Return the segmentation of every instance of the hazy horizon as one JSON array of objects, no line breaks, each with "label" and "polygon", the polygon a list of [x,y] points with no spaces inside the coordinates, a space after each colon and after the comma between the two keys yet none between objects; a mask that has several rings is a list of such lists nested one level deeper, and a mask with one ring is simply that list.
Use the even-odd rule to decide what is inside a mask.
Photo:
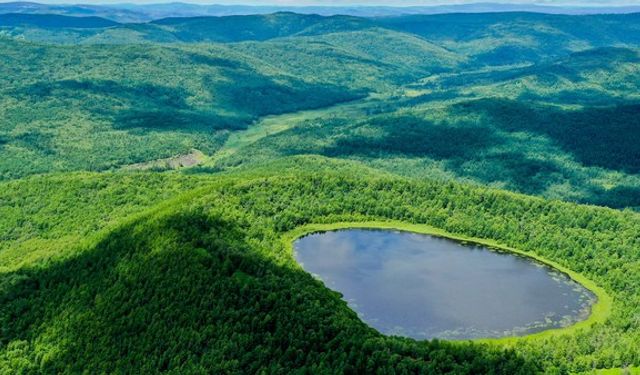
[{"label": "hazy horizon", "polygon": [[[601,0],[561,1],[498,0],[492,1],[451,1],[427,0],[419,1],[387,0],[371,0],[367,1],[355,0],[318,1],[312,0],[271,0],[267,1],[255,0],[185,0],[181,1],[169,0],[82,0],[78,1],[66,0],[41,0],[39,1],[25,1],[34,3],[51,4],[79,4],[102,5],[129,4],[148,4],[181,3],[204,5],[225,5],[248,6],[280,6],[293,7],[316,6],[328,7],[373,6],[403,7],[426,6],[447,6],[477,4],[494,4],[536,6],[573,7],[613,7],[640,6],[640,1]],[[11,3],[19,1],[0,1],[0,3]]]}]

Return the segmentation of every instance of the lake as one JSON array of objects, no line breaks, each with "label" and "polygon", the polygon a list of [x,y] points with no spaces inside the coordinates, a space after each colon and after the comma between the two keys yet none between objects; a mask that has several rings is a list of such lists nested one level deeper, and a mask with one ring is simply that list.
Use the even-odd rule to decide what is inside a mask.
[{"label": "lake", "polygon": [[339,292],[363,321],[383,334],[404,336],[419,339],[467,339],[518,336],[570,325],[588,317],[595,297],[591,292],[561,272],[529,258],[506,252],[499,252],[475,245],[466,245],[450,239],[402,231],[363,229],[348,229],[311,234],[299,239],[294,243],[295,257],[305,270],[321,279],[327,287]]}]

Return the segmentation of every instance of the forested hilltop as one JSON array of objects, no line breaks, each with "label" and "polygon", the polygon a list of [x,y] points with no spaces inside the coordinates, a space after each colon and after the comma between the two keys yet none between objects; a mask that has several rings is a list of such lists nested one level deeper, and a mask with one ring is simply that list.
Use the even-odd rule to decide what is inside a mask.
[{"label": "forested hilltop", "polygon": [[[374,17],[330,16],[284,12],[223,17],[141,18],[140,14],[81,8],[27,11],[0,6],[0,315],[0,373],[310,373],[591,374],[601,370],[633,372],[640,367],[640,48],[640,14],[570,16],[521,12]],[[291,254],[289,232],[308,224],[372,221],[427,225],[455,236],[481,239],[548,259],[597,283],[613,300],[601,322],[558,335],[500,343],[425,341],[383,335],[364,324],[341,297],[302,269]],[[71,17],[81,10],[92,17]]]}]

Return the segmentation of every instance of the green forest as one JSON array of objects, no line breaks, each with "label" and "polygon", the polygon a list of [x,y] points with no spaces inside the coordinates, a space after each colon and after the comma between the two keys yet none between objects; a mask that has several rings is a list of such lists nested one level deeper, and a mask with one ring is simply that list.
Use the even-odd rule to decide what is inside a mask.
[{"label": "green forest", "polygon": [[[640,371],[640,38],[640,14],[574,16],[512,12],[371,17],[303,15],[289,12],[218,17],[175,17],[130,24],[107,18],[6,12],[0,20],[0,374],[69,373],[288,374],[632,374]],[[493,342],[426,340],[384,335],[367,325],[338,293],[307,272],[294,260],[289,234],[305,225],[341,223],[388,222],[427,225],[455,236],[481,239],[551,261],[593,281],[613,299],[604,320],[560,334]]]}]

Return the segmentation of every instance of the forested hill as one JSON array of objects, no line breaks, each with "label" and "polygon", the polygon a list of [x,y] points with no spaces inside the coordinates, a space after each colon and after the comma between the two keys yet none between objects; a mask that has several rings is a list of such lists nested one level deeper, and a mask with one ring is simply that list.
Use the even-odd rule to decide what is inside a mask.
[{"label": "forested hill", "polygon": [[113,21],[98,17],[93,16],[85,17],[74,17],[58,15],[47,15],[10,13],[8,14],[0,14],[0,26],[9,27],[14,27],[18,26],[29,27],[52,28],[76,28],[80,29],[101,28],[106,28],[115,26],[120,24]]},{"label": "forested hill", "polygon": [[[177,17],[201,8],[170,4],[120,8],[20,3],[0,6],[18,13],[0,15],[0,334],[0,374],[82,373],[413,374],[595,375],[637,372],[640,368],[640,14],[576,16],[515,13],[421,15],[374,18],[311,15],[282,12],[225,17]],[[431,233],[486,244],[547,260],[594,292],[597,300],[587,321],[528,337],[476,342],[421,341],[382,334],[366,324],[342,297],[295,262],[290,241],[303,231],[346,226],[427,230]],[[573,321],[562,316],[560,326]]]},{"label": "forested hill", "polygon": [[[491,48],[484,43],[498,42],[504,58],[508,51],[516,56],[538,54],[552,56],[589,47],[636,44],[640,42],[640,13],[605,15],[570,16],[520,12],[418,15],[377,18],[365,18],[349,16],[324,16],[286,12],[241,16],[165,18],[145,23],[118,23],[99,17],[71,17],[48,14],[0,14],[0,26],[9,27],[28,26],[46,30],[59,28],[64,25],[69,28],[105,28],[82,34],[81,41],[90,42],[98,35],[105,33],[113,34],[113,27],[119,29],[118,34],[133,34],[143,32],[145,40],[154,41],[154,33],[167,33],[173,36],[173,42],[202,42],[206,41],[231,42],[246,40],[264,40],[297,35],[322,34],[334,32],[359,30],[367,28],[385,28],[419,36],[429,40],[448,43],[448,47],[456,50],[468,43],[475,49]],[[48,30],[53,33],[58,32],[56,42],[78,42],[58,30]],[[131,40],[117,38],[110,40],[102,38],[101,42],[123,43]],[[37,34],[28,36],[37,40]]]},{"label": "forested hill", "polygon": [[[197,152],[200,169],[218,171],[293,155],[312,154],[359,161],[390,173],[419,178],[455,179],[553,198],[622,208],[640,206],[637,146],[640,136],[635,113],[639,100],[640,14],[571,16],[528,13],[443,14],[369,18],[280,13],[224,17],[172,17],[144,23],[117,23],[103,19],[54,15],[8,14],[0,16],[1,74],[0,178],[9,179],[54,171],[90,170],[97,171],[163,165],[165,160],[177,160]],[[451,138],[463,147],[451,147]]]},{"label": "forested hill", "polygon": [[525,12],[574,15],[587,14],[626,14],[640,11],[640,7],[632,5],[620,6],[566,6],[518,4],[483,2],[428,6],[403,6],[399,7],[387,6],[341,6],[334,4],[329,6],[273,5],[254,6],[244,5],[199,4],[179,2],[147,4],[122,3],[94,5],[86,4],[45,4],[21,1],[0,3],[0,13],[47,14],[54,14],[72,16],[94,16],[106,18],[118,22],[146,22],[171,17],[190,17],[268,14],[280,12],[294,12],[304,14],[315,14],[327,16],[338,15],[346,15],[362,17],[389,17],[413,14],[418,15],[460,13]]},{"label": "forested hill", "polygon": [[[395,32],[333,34],[325,39],[304,39],[300,41],[230,45],[123,45],[47,46],[9,39],[0,39],[4,53],[0,59],[2,88],[1,105],[4,112],[0,129],[1,151],[4,156],[0,176],[10,178],[56,170],[101,170],[187,153],[194,147],[212,156],[231,132],[243,129],[262,116],[323,107],[364,97],[371,91],[385,91],[398,84],[416,79],[432,71],[445,71],[456,65],[460,57],[428,42]],[[402,46],[404,56],[392,53]],[[374,51],[369,48],[372,41],[378,46]]]},{"label": "forested hill", "polygon": [[296,35],[313,35],[344,31],[353,31],[376,26],[375,22],[368,19],[344,16],[336,16],[326,17],[315,15],[304,15],[293,13],[276,13],[267,15],[257,15],[216,17],[168,18],[150,22],[174,34],[180,41],[191,42],[213,41],[220,42],[236,42],[246,40],[265,40]]},{"label": "forested hill", "polygon": [[[298,157],[222,176],[157,173],[78,173],[36,177],[1,183],[0,302],[0,372],[38,373],[117,372],[149,373],[172,371],[183,373],[218,372],[243,373],[269,372],[354,373],[505,374],[568,373],[639,364],[640,336],[635,309],[639,302],[640,214],[558,202],[454,183],[418,181],[383,175],[357,164],[316,157]],[[424,223],[462,235],[487,238],[554,260],[593,279],[615,297],[612,315],[605,323],[563,335],[521,341],[509,348],[473,343],[426,342],[382,335],[365,325],[338,295],[298,266],[281,236],[287,231],[308,223],[397,219],[409,223]]]}]

